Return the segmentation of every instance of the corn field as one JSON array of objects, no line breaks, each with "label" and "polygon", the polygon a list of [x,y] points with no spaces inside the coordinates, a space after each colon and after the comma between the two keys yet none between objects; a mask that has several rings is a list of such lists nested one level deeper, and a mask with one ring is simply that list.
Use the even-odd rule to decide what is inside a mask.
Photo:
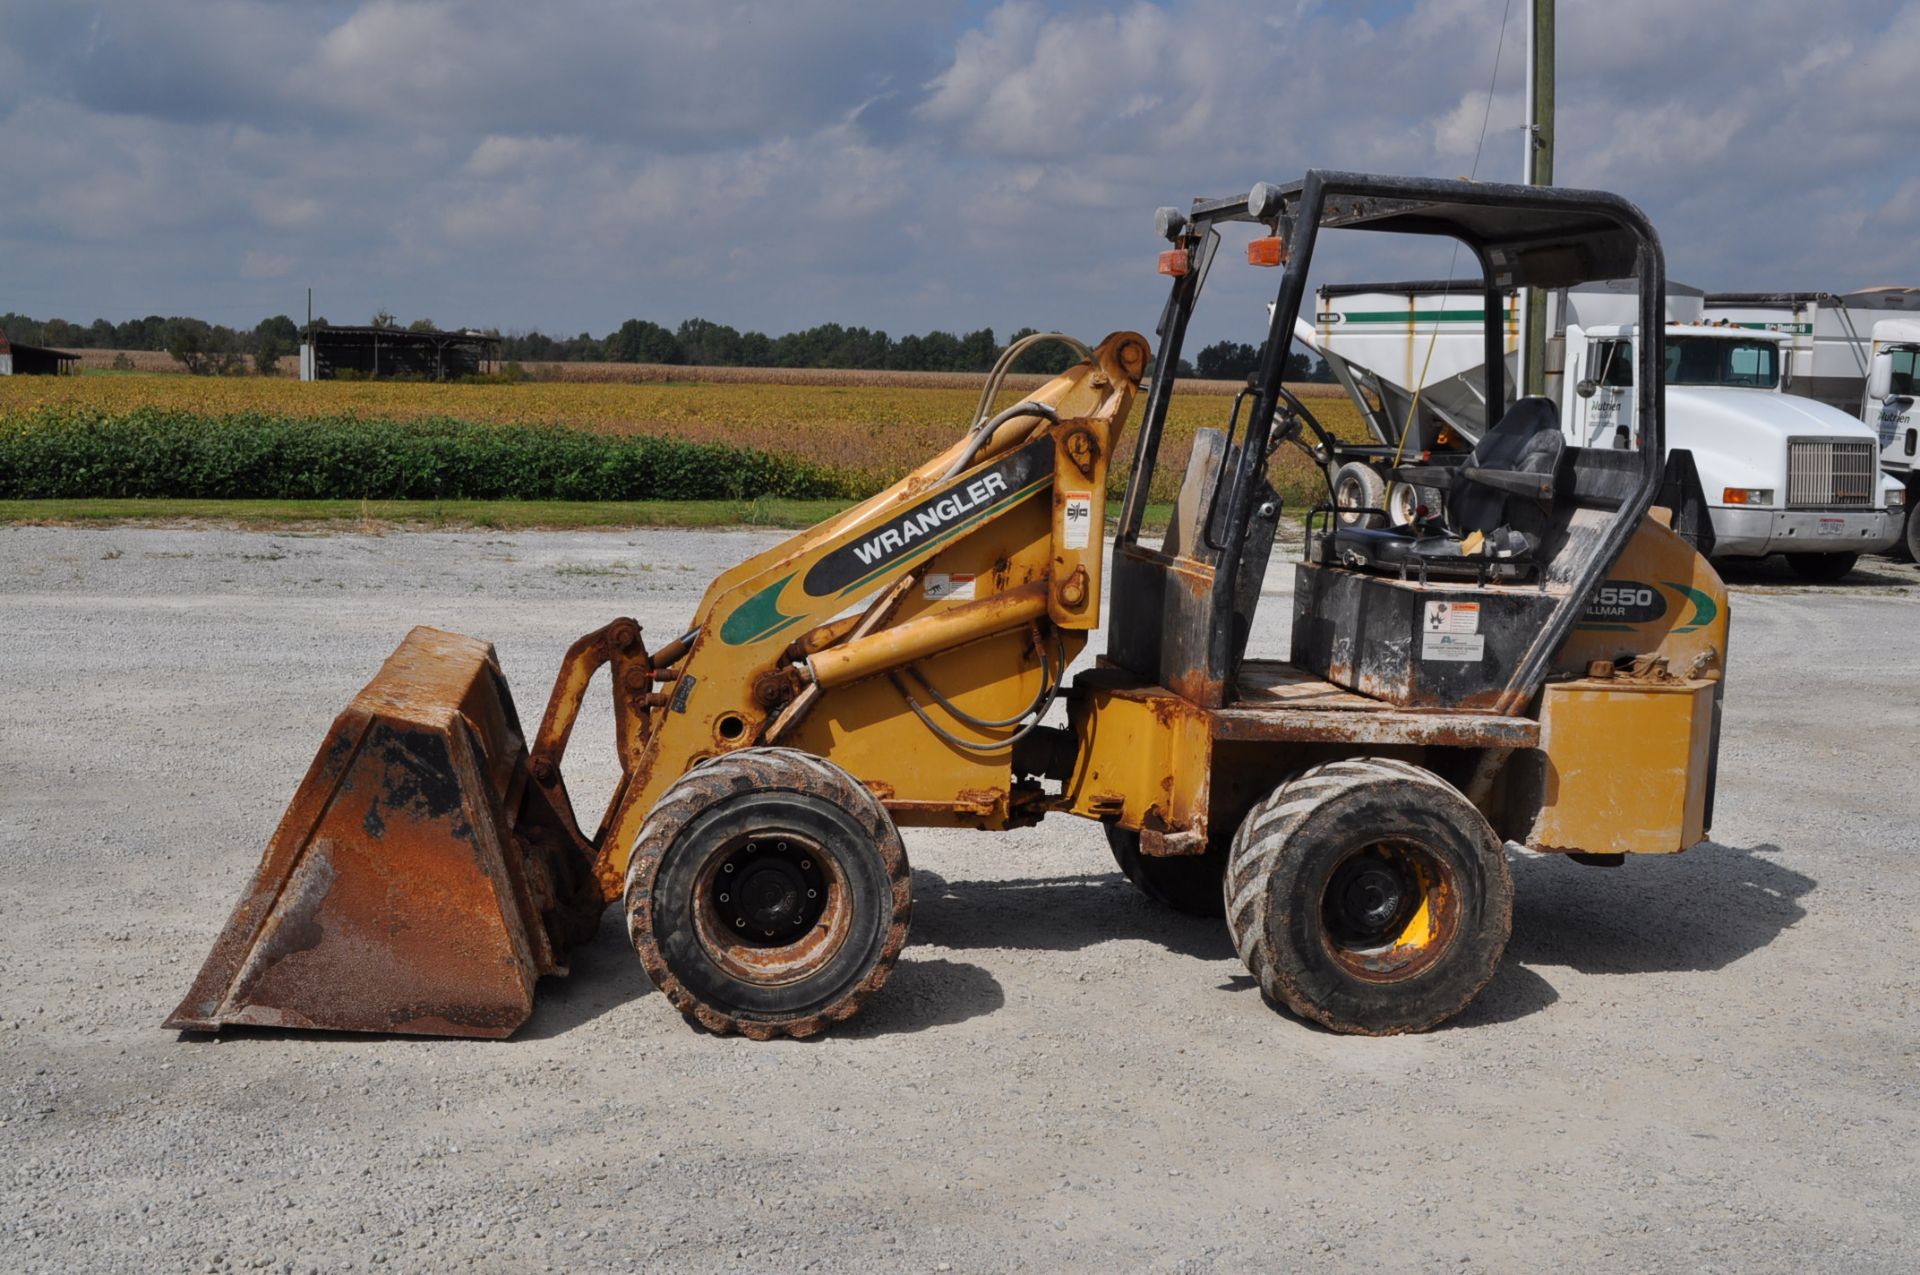
[{"label": "corn field", "polygon": [[[952,387],[888,384],[824,384],[805,373],[784,374],[800,384],[745,379],[636,383],[537,380],[515,384],[437,384],[381,382],[302,382],[273,378],[219,378],[131,374],[50,378],[9,378],[0,382],[0,423],[56,413],[109,421],[144,409],[209,417],[269,417],[393,422],[456,421],[506,425],[553,425],[613,435],[642,435],[750,449],[803,463],[832,475],[849,494],[865,494],[890,483],[954,440],[967,426],[977,402],[979,381]],[[1202,382],[1175,395],[1152,497],[1170,500],[1182,474],[1195,428],[1226,425],[1231,399]],[[1291,448],[1274,457],[1274,483],[1295,507],[1320,489],[1310,463]],[[1303,387],[1317,391],[1308,403],[1328,428],[1347,438],[1359,438],[1362,422],[1343,396],[1327,396],[1323,387]],[[1133,448],[1130,429],[1114,466],[1117,485]]]}]

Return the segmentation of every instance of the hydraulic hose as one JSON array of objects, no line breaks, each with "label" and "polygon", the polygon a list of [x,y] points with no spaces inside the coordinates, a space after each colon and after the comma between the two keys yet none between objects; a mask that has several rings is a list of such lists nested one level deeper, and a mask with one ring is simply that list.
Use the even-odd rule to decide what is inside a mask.
[{"label": "hydraulic hose", "polygon": [[[1039,695],[1026,711],[999,725],[1009,725],[1030,717],[1018,730],[1003,739],[986,741],[973,741],[961,738],[938,724],[919,703],[897,672],[891,679],[911,710],[936,736],[956,747],[975,752],[995,752],[1009,747],[1041,725],[1064,683],[1067,661],[1063,640],[1056,631],[1051,659],[1047,646],[1041,645],[1042,685]],[[916,680],[944,707],[961,720],[980,725],[989,724],[953,707],[917,670],[910,670]]]},{"label": "hydraulic hose", "polygon": [[1022,415],[1039,415],[1057,425],[1057,413],[1044,405],[1027,401],[987,418],[991,406],[1012,366],[1022,354],[1040,344],[1056,342],[1066,345],[1084,362],[1092,361],[1094,353],[1083,343],[1063,333],[1031,333],[1012,343],[1001,352],[989,373],[970,428],[967,447],[942,476],[941,481],[951,478],[970,465],[980,448],[1001,424]]},{"label": "hydraulic hose", "polygon": [[1079,356],[1080,361],[1089,362],[1093,359],[1092,351],[1080,341],[1063,333],[1050,332],[1046,333],[1033,333],[1014,342],[1001,352],[989,374],[973,418],[975,428],[985,419],[1005,377],[1019,356],[1038,345],[1049,342],[1056,342],[1066,345]]},{"label": "hydraulic hose", "polygon": [[976,426],[971,432],[961,453],[942,475],[939,481],[947,481],[970,466],[980,450],[999,428],[1008,421],[1023,416],[1039,416],[1054,424],[1058,425],[1058,415],[1051,407],[1027,399],[1012,406]]}]

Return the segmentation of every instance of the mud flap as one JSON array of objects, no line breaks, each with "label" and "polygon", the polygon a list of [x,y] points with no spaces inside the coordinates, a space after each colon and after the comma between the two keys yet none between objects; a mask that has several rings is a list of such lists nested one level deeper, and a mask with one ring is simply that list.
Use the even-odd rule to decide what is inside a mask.
[{"label": "mud flap", "polygon": [[529,1018],[538,977],[565,973],[569,947],[594,933],[603,904],[591,871],[592,850],[579,836],[570,810],[529,779],[525,738],[490,644],[417,626],[334,724],[194,984],[165,1026],[204,1031],[242,1025],[471,1037],[507,1037]]}]

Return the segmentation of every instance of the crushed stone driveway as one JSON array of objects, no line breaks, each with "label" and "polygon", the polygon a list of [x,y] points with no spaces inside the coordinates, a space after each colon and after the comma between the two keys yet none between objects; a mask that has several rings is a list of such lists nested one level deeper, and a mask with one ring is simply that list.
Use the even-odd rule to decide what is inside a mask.
[{"label": "crushed stone driveway", "polygon": [[[10,1271],[270,1269],[999,1271],[1040,1269],[1273,1270],[1913,1271],[1920,1268],[1920,784],[1920,571],[1872,558],[1844,585],[1806,588],[1776,566],[1739,568],[1715,840],[1685,855],[1606,869],[1517,855],[1515,932],[1503,968],[1478,1003],[1442,1030],[1408,1039],[1341,1039],[1265,1005],[1217,923],[1169,915],[1135,893],[1114,870],[1099,827],[1064,818],[1012,835],[908,831],[916,900],[911,942],[892,980],[858,1018],[824,1040],[759,1044],[694,1031],[652,991],[612,914],[567,979],[547,983],[531,1024],[508,1043],[329,1037],[264,1032],[188,1041],[160,1028],[224,920],[329,723],[413,622],[493,640],[526,717],[536,716],[567,643],[618,614],[636,615],[657,641],[679,631],[712,574],[778,538],[765,532],[273,534],[220,529],[0,529],[0,964],[0,1268]],[[570,781],[585,811],[612,787],[611,717],[597,705],[576,734]],[[1275,566],[1253,651],[1285,650],[1292,575]]]}]

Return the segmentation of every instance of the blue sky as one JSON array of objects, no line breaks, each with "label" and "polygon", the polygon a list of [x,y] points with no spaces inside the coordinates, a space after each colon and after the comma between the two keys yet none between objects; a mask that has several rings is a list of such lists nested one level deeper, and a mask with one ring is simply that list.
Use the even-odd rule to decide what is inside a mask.
[{"label": "blue sky", "polygon": [[[238,325],[301,308],[310,283],[327,318],[362,322],[378,307],[443,323],[602,333],[632,315],[671,324],[692,315],[774,332],[831,320],[908,331],[1054,325],[1086,337],[1153,324],[1162,290],[1153,270],[1152,209],[1324,166],[1452,176],[1468,173],[1485,112],[1484,180],[1519,176],[1524,0],[1514,0],[1499,77],[1487,97],[1504,0],[1419,0],[1374,4],[1184,0],[1116,5],[818,0],[775,5],[614,3],[17,3],[0,0],[0,309],[77,320],[184,312]],[[1560,182],[1618,190],[1646,207],[1664,233],[1673,277],[1715,288],[1834,288],[1920,280],[1920,5],[1759,0],[1612,0],[1560,5]],[[1343,248],[1327,261],[1327,278],[1445,272],[1427,249],[1364,260]],[[1258,339],[1252,285],[1237,283],[1198,334]]]}]

